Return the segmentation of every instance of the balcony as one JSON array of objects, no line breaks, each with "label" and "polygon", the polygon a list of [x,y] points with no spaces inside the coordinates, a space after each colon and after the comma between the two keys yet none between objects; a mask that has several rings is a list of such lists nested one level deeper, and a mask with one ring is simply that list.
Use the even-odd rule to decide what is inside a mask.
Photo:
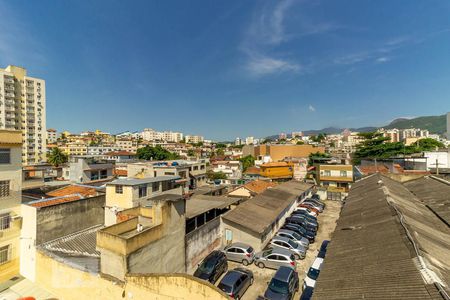
[{"label": "balcony", "polygon": [[4,82],[8,83],[12,83],[13,84],[14,83],[14,79],[10,78],[6,78],[5,76]]},{"label": "balcony", "polygon": [[13,100],[5,100],[5,105],[13,105],[14,106],[15,105],[15,101]]},{"label": "balcony", "polygon": [[13,106],[5,106],[5,111],[15,112],[15,107]]},{"label": "balcony", "polygon": [[8,93],[5,93],[5,97],[8,98],[15,98],[15,94],[10,92],[6,92]]},{"label": "balcony", "polygon": [[14,90],[14,86],[10,85],[5,85],[5,91],[9,91],[14,92],[15,88]]}]

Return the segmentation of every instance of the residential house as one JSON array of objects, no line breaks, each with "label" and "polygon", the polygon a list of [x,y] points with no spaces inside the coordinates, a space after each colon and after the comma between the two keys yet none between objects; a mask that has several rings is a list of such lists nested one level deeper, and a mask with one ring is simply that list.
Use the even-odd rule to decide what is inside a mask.
[{"label": "residential house", "polygon": [[265,191],[266,189],[271,188],[277,185],[277,183],[265,180],[255,180],[247,183],[237,188],[229,193],[228,192],[228,196],[233,197],[240,197],[248,199],[253,197]]},{"label": "residential house", "polygon": [[69,163],[69,167],[64,169],[64,176],[72,182],[77,183],[86,183],[94,181],[103,180],[108,180],[113,178],[113,173],[114,165],[113,163],[101,160],[91,157],[72,157]]}]

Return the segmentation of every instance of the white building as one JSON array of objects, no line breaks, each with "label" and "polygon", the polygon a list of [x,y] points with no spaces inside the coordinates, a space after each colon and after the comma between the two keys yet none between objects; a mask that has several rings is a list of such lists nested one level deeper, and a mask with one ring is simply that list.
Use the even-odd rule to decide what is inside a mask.
[{"label": "white building", "polygon": [[450,168],[450,150],[446,151],[428,151],[424,152],[424,157],[428,158],[427,159],[427,170],[428,170],[436,168],[436,163],[439,168]]},{"label": "white building", "polygon": [[203,136],[191,135],[186,135],[185,138],[185,142],[188,143],[199,143],[204,141],[204,137]]},{"label": "white building", "polygon": [[236,137],[235,141],[235,145],[241,145],[242,143],[242,141],[240,137]]},{"label": "white building", "polygon": [[88,146],[87,149],[87,155],[90,156],[96,156],[103,155],[109,152],[119,151],[122,150],[118,146],[112,145],[110,146]]},{"label": "white building", "polygon": [[254,144],[254,137],[252,136],[248,136],[250,137],[246,137],[245,142],[246,145],[250,145]]},{"label": "white building", "polygon": [[48,129],[47,132],[47,144],[53,144],[57,142],[58,134],[56,130],[54,129]]},{"label": "white building", "polygon": [[222,173],[226,174],[228,179],[238,179],[242,178],[242,165],[240,161],[215,161],[212,165],[213,169],[212,169],[214,173],[222,172]]},{"label": "white building", "polygon": [[47,135],[46,128],[46,92],[45,81],[41,79],[27,76],[27,70],[23,68],[10,65],[4,69],[0,69],[0,101],[3,105],[0,106],[0,129],[18,130],[22,130],[22,160],[25,165],[38,163],[46,160],[46,139]]},{"label": "white building", "polygon": [[180,132],[165,131],[161,132],[156,131],[150,128],[147,128],[142,132],[142,136],[143,140],[150,141],[154,141],[175,142],[180,142],[183,138],[183,134]]}]

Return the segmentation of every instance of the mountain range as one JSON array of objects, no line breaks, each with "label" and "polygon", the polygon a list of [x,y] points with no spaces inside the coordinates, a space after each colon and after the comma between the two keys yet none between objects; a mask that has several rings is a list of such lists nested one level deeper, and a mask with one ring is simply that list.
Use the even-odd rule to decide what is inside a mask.
[{"label": "mountain range", "polygon": [[[412,118],[398,118],[394,120],[385,126],[377,127],[348,128],[350,131],[359,132],[369,132],[374,131],[380,128],[390,129],[395,128],[401,129],[414,128],[427,129],[430,133],[442,135],[446,132],[446,115],[441,115],[437,116],[427,116]],[[303,135],[317,135],[321,133],[330,134],[337,134],[341,132],[347,128],[326,127],[322,129],[316,130],[307,130],[303,131]],[[278,135],[267,136],[266,139],[274,139],[278,138]],[[288,138],[290,135],[288,133]]]}]

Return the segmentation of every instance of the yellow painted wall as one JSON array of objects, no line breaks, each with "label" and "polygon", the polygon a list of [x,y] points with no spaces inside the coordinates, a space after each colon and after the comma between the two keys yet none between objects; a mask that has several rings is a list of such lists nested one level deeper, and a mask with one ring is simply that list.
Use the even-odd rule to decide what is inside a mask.
[{"label": "yellow painted wall", "polygon": [[287,177],[292,177],[293,175],[293,165],[288,165],[290,166],[267,166],[269,167],[260,166],[261,169],[260,174],[261,176],[270,178]]},{"label": "yellow painted wall", "polygon": [[147,299],[170,300],[188,299],[203,300],[211,299],[224,300],[229,298],[219,290],[219,289],[211,284],[186,274],[137,274],[127,276],[126,283],[116,282],[116,284],[98,275],[85,272],[72,268],[45,255],[45,254],[38,252],[36,259],[37,271],[37,278],[36,283],[60,299],[74,300],[85,299],[107,299],[112,300],[135,299]]},{"label": "yellow painted wall", "polygon": [[123,193],[118,195],[115,191],[115,185],[107,185],[106,190],[106,206],[110,207],[115,206],[122,208],[131,208],[134,206],[132,201],[133,199],[133,187],[131,186],[123,186]]}]

